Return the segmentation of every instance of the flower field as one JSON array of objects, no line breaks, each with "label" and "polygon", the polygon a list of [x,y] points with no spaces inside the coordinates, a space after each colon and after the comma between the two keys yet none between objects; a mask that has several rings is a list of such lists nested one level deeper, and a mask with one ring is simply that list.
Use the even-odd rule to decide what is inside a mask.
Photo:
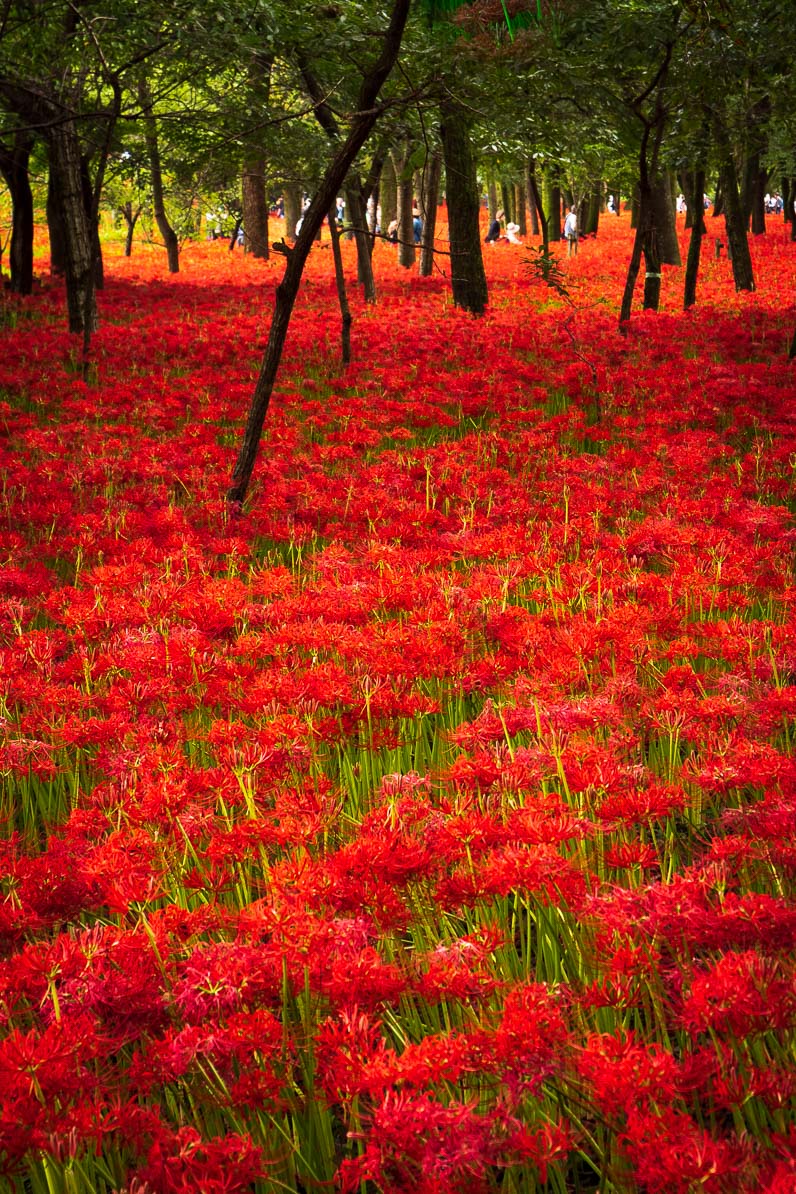
[{"label": "flower field", "polygon": [[218,242],[185,247],[180,276],[168,277],[162,250],[138,245],[129,261],[110,243],[90,374],[85,382],[42,248],[44,283],[32,300],[0,299],[1,554],[0,589],[0,1188],[16,1194],[338,1191],[365,1194],[792,1192],[796,1187],[796,758],[796,625],[793,576],[796,475],[796,366],[785,359],[795,318],[796,252],[779,221],[752,244],[758,292],[736,296],[728,262],[705,250],[697,308],[681,313],[682,271],[666,269],[661,314],[635,314],[624,336],[615,323],[632,237],[625,215],[559,262],[567,295],[545,286],[524,247],[484,246],[491,307],[480,321],[452,308],[445,257],[432,279],[399,269],[390,245],[375,247],[378,305],[359,302],[352,243],[342,244],[354,311],[352,366],[342,372],[331,251],[313,250],[297,306],[249,503],[235,516],[224,501],[284,262],[247,259]]}]

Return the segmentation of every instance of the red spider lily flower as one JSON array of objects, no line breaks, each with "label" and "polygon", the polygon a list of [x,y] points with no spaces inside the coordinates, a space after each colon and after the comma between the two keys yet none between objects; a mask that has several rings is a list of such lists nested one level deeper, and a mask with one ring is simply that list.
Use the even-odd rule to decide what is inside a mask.
[{"label": "red spider lily flower", "polygon": [[710,1031],[729,1032],[741,1039],[769,1030],[781,1031],[791,1026],[796,1016],[796,978],[793,968],[778,960],[765,958],[749,950],[738,954],[728,953],[707,969],[700,969],[690,977],[679,1018],[692,1035]]}]

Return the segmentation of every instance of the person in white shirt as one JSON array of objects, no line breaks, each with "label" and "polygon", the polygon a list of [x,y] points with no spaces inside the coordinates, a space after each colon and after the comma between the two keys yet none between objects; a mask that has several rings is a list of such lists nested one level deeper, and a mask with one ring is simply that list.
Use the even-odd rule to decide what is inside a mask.
[{"label": "person in white shirt", "polygon": [[568,256],[577,255],[578,242],[576,208],[572,205],[567,214],[564,226],[564,236],[567,241],[568,247]]}]

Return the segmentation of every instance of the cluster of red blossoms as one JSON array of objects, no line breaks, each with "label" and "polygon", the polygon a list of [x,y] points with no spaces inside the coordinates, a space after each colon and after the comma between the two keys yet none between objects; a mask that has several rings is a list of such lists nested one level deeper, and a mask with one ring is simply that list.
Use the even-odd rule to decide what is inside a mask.
[{"label": "cluster of red blossoms", "polygon": [[605,1194],[788,1193],[796,1187],[796,900],[796,636],[793,577],[796,442],[794,366],[786,361],[796,264],[781,226],[753,244],[758,292],[735,296],[726,260],[705,262],[699,306],[682,315],[677,271],[666,271],[662,313],[634,316],[623,335],[615,318],[631,233],[623,216],[563,264],[568,295],[546,289],[524,248],[498,245],[488,257],[491,307],[478,321],[451,307],[447,279],[406,274],[385,244],[375,248],[381,304],[366,308],[355,293],[353,245],[343,245],[354,307],[354,364],[342,371],[329,251],[311,256],[247,508],[234,518],[223,504],[282,266],[229,254],[221,243],[187,247],[178,278],[145,246],[127,262],[111,249],[89,377],[83,381],[55,285],[0,307],[0,499],[0,1183],[10,1191],[137,1194],[287,1190],[419,1194],[599,1190]]}]

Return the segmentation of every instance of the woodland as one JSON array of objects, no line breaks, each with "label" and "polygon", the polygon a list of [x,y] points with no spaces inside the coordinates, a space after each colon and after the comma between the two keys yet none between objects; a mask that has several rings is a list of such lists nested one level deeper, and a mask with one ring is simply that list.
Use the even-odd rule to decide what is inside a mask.
[{"label": "woodland", "polygon": [[796,491],[796,26],[781,4],[743,0],[427,0],[157,5],[147,0],[0,0],[0,1190],[15,1194],[791,1194],[796,1185],[796,625],[794,571]]}]

